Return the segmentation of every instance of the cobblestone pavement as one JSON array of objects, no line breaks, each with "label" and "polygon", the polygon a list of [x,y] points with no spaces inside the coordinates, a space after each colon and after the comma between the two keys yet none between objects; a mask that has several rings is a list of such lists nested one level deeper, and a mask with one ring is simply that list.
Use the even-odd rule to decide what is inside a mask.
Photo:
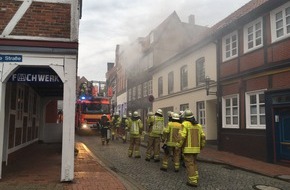
[{"label": "cobblestone pavement", "polygon": [[[145,161],[145,153],[146,149],[145,147],[141,148],[141,159],[132,158],[128,158],[127,151],[129,145],[128,143],[124,144],[120,141],[111,141],[109,145],[102,146],[101,143],[100,137],[96,136],[77,136],[76,140],[84,143],[97,158],[103,162],[105,166],[109,168],[122,178],[125,183],[130,183],[131,189],[143,189],[158,190],[162,189],[171,190],[181,190],[192,189],[194,188],[186,186],[186,172],[184,167],[177,173],[174,172],[172,162],[169,162],[169,167],[167,172],[160,171],[161,161],[160,163],[148,162]],[[202,162],[198,162],[199,172],[200,177],[199,186],[194,189],[218,190],[235,190],[260,189],[254,187],[261,185],[265,188],[262,189],[272,190],[279,189],[287,190],[290,189],[290,183],[282,180],[261,175],[238,169],[227,165]]]}]

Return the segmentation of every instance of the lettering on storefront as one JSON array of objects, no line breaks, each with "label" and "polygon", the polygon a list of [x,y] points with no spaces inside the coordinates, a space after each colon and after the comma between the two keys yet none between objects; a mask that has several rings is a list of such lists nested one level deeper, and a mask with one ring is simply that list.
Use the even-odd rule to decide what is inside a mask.
[{"label": "lettering on storefront", "polygon": [[60,82],[60,80],[58,76],[57,75],[45,74],[34,74],[20,73],[16,73],[18,74],[13,74],[10,79],[11,79],[12,82],[43,82],[47,83],[52,82],[52,83],[56,82]]}]

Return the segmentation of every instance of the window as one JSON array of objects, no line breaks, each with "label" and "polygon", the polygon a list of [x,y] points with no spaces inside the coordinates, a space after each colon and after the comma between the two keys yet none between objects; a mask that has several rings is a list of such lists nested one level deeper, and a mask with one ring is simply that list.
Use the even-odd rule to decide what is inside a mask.
[{"label": "window", "polygon": [[203,57],[199,59],[196,62],[196,86],[204,85],[205,83],[205,68],[204,64],[205,62],[205,58]]},{"label": "window", "polygon": [[180,78],[181,84],[181,90],[185,90],[188,86],[188,72],[186,64],[185,66],[181,67],[180,71],[180,75],[181,79]]},{"label": "window", "polygon": [[260,92],[262,91],[258,92],[246,93],[246,114],[247,128],[250,129],[264,129],[266,128],[265,123],[266,125],[265,114],[265,99],[264,92]]},{"label": "window", "polygon": [[131,101],[132,97],[132,93],[131,89],[132,88],[128,89],[128,101]]},{"label": "window", "polygon": [[258,48],[262,46],[263,44],[263,40],[262,42],[263,37],[262,24],[262,18],[260,18],[250,23],[244,27],[244,40],[245,38],[244,52],[247,52]]},{"label": "window", "polygon": [[278,40],[286,38],[290,36],[290,1],[282,6],[276,9],[271,12],[271,28],[272,38],[272,42],[278,41]]},{"label": "window", "polygon": [[180,111],[184,111],[189,108],[189,104],[188,103],[186,104],[181,104],[180,107]]},{"label": "window", "polygon": [[224,37],[223,38],[223,60],[225,61],[231,59],[235,57],[237,57],[238,53],[238,35],[237,31],[234,32]]},{"label": "window", "polygon": [[139,84],[137,90],[137,99],[140,99],[142,96],[142,86],[143,85]]},{"label": "window", "polygon": [[239,102],[238,95],[232,95],[234,96],[224,97],[222,102],[223,116],[223,128],[239,128]]},{"label": "window", "polygon": [[151,80],[149,81],[148,82],[148,95],[152,95],[152,80]]},{"label": "window", "polygon": [[162,96],[163,94],[163,79],[164,78],[160,77],[158,79],[158,97]]},{"label": "window", "polygon": [[174,75],[173,71],[169,73],[168,76],[168,94],[170,94],[174,92]]},{"label": "window", "polygon": [[148,82],[144,82],[143,85],[143,97],[146,97],[148,94]]},{"label": "window", "polygon": [[132,88],[132,101],[136,100],[136,86]]},{"label": "window", "polygon": [[199,102],[197,102],[197,120],[199,124],[204,125],[205,125],[205,102],[203,101]]}]

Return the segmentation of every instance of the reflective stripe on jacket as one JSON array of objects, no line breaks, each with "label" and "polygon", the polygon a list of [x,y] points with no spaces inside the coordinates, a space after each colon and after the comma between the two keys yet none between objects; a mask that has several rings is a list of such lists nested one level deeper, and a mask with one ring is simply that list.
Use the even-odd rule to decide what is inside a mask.
[{"label": "reflective stripe on jacket", "polygon": [[149,135],[149,136],[154,137],[161,137],[159,136],[163,133],[164,123],[164,119],[163,117],[155,116],[154,118],[153,127],[152,125],[152,130]]},{"label": "reflective stripe on jacket", "polygon": [[[167,143],[166,141],[167,146],[169,146],[174,147],[178,145],[177,143],[181,140],[181,138],[180,133],[179,133],[182,128],[182,125],[180,123],[176,122],[169,122],[168,125],[168,127],[164,129],[164,133],[170,135],[167,135]],[[179,145],[180,147],[180,144]]]},{"label": "reflective stripe on jacket", "polygon": [[200,153],[201,145],[201,140],[205,139],[205,136],[201,125],[199,124],[192,125],[189,121],[185,121],[182,123],[183,127],[183,128],[181,132],[181,135],[183,139],[183,153]]}]

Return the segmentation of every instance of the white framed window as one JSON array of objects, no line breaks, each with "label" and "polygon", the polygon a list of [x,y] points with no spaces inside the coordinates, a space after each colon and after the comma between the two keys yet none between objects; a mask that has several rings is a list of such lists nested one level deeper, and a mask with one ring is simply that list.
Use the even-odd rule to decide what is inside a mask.
[{"label": "white framed window", "polygon": [[197,102],[197,119],[199,124],[204,125],[205,125],[205,102],[203,101],[199,101],[201,102]]},{"label": "white framed window", "polygon": [[206,58],[203,57],[199,58],[196,62],[196,86],[204,85],[205,83],[205,59]]},{"label": "white framed window", "polygon": [[183,90],[186,90],[188,86],[188,70],[187,65],[185,65],[181,67],[180,72],[180,81],[181,85],[180,83],[181,91]]},{"label": "white framed window", "polygon": [[244,51],[245,53],[261,47],[263,46],[263,25],[262,18],[259,18],[254,21],[244,26]]},{"label": "white framed window", "polygon": [[236,93],[236,95],[234,95],[223,97],[222,101],[223,123],[223,128],[239,128],[239,97]]},{"label": "white framed window", "polygon": [[137,94],[136,88],[137,90],[136,86],[132,88],[132,101],[136,100],[136,92]]},{"label": "white framed window", "polygon": [[290,2],[287,3],[272,11],[271,12],[270,16],[271,22],[271,30],[272,42],[274,42],[290,37]]},{"label": "white framed window", "polygon": [[247,121],[246,128],[249,129],[265,129],[266,127],[265,105],[265,98],[264,91],[256,91],[254,92],[249,92],[245,93],[246,103],[246,123]]},{"label": "white framed window", "polygon": [[239,32],[235,31],[223,37],[222,41],[223,47],[223,61],[225,61],[229,60],[238,56],[238,33]]},{"label": "white framed window", "polygon": [[172,94],[174,91],[174,73],[172,70],[169,74],[168,72],[168,94]]},{"label": "white framed window", "polygon": [[131,101],[132,99],[132,90],[131,89],[132,88],[128,89],[128,101]]},{"label": "white framed window", "polygon": [[152,90],[152,80],[151,80],[149,81],[148,82],[148,95],[152,95],[153,91]]},{"label": "white framed window", "polygon": [[144,82],[143,85],[143,97],[146,97],[148,94],[148,82]]},{"label": "white framed window", "polygon": [[159,77],[158,80],[158,97],[161,97],[163,94],[163,77]]},{"label": "white framed window", "polygon": [[137,88],[137,99],[140,99],[142,96],[142,84],[139,84]]}]

